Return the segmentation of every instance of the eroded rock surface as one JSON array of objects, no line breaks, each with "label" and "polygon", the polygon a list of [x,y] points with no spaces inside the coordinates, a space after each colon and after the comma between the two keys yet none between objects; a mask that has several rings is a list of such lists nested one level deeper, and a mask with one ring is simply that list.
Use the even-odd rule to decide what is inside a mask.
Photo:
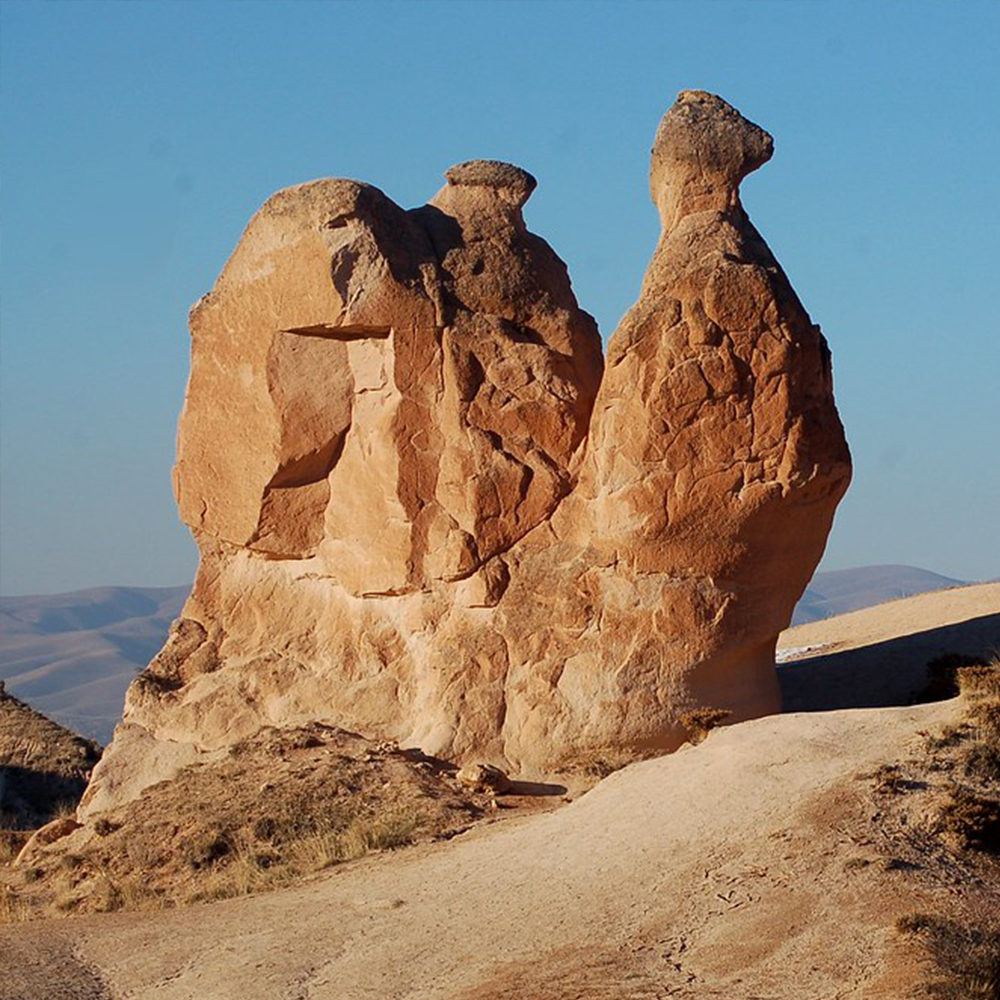
[{"label": "eroded rock surface", "polygon": [[849,456],[833,400],[829,350],[739,202],[739,182],[771,156],[771,137],[713,94],[682,92],[657,132],[650,182],[664,228],[638,300],[610,340],[605,372],[597,326],[577,304],[563,262],[525,226],[521,210],[536,181],[517,167],[487,160],[460,164],[428,206],[406,212],[371,185],[326,179],[277,193],[254,217],[214,288],[192,311],[192,372],[179,432],[176,495],[203,557],[194,591],[164,650],[129,690],[125,718],[87,796],[92,813],[270,725],[297,726],[319,721],[461,761],[485,761],[522,774],[563,771],[609,751],[636,756],[677,746],[687,736],[679,718],[701,705],[731,711],[733,720],[778,710],[773,648],[822,552],[835,507],[850,478]]}]

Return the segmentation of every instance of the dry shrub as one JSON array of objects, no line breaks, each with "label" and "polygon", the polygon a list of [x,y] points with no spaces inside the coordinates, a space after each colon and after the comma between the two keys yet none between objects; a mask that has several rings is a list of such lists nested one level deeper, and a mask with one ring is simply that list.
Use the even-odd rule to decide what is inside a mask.
[{"label": "dry shrub", "polygon": [[1000,660],[994,659],[989,664],[971,665],[960,668],[957,672],[957,682],[959,690],[963,695],[971,699],[986,698],[1000,699]]},{"label": "dry shrub", "polygon": [[976,779],[986,784],[1000,783],[1000,745],[994,742],[976,742],[967,749],[962,759],[963,770],[966,777]]},{"label": "dry shrub", "polygon": [[731,715],[731,711],[708,707],[702,707],[686,713],[680,717],[679,722],[688,731],[692,743],[699,743],[705,739],[713,729],[719,726]]},{"label": "dry shrub", "polygon": [[51,815],[50,822],[60,819],[75,819],[77,810],[78,800],[70,799],[63,799],[54,804]]},{"label": "dry shrub", "polygon": [[23,900],[16,892],[5,886],[0,886],[0,924],[11,923],[19,923],[29,919],[31,915],[29,909]]},{"label": "dry shrub", "polygon": [[988,742],[995,743],[1000,742],[1000,700],[994,699],[973,702],[969,707],[968,715],[980,738]]},{"label": "dry shrub", "polygon": [[31,831],[0,830],[0,865],[6,865],[12,863],[31,835]]},{"label": "dry shrub", "polygon": [[1000,1000],[1000,921],[997,914],[989,915],[975,926],[926,914],[912,914],[900,918],[896,924],[897,930],[903,935],[919,937],[933,965],[936,979],[927,985],[927,992],[940,1000]]},{"label": "dry shrub", "polygon": [[301,870],[288,859],[261,849],[252,842],[240,839],[227,851],[225,864],[219,866],[204,879],[199,880],[197,889],[189,897],[189,901],[206,901],[246,896],[278,887],[291,881]]},{"label": "dry shrub", "polygon": [[939,814],[939,825],[941,830],[953,838],[963,848],[971,847],[991,851],[1000,850],[1000,801],[979,795],[965,788],[956,787],[951,790],[948,801],[941,807]]},{"label": "dry shrub", "polygon": [[874,780],[873,790],[877,794],[899,794],[911,788],[912,784],[903,775],[897,766],[890,765],[882,765],[871,776]]},{"label": "dry shrub", "polygon": [[194,870],[201,870],[211,866],[231,852],[232,848],[229,836],[221,830],[215,829],[208,829],[201,831],[192,837],[185,846],[183,856],[186,863]]},{"label": "dry shrub", "polygon": [[973,731],[971,726],[965,722],[960,724],[944,726],[938,735],[926,735],[925,740],[925,749],[932,753],[954,747],[968,739]]},{"label": "dry shrub", "polygon": [[411,843],[421,824],[420,819],[414,814],[390,813],[384,816],[366,817],[356,817],[343,829],[322,828],[290,845],[293,861],[307,871],[315,871],[342,862],[355,859],[374,851],[393,849]]},{"label": "dry shrub", "polygon": [[92,907],[99,912],[115,912],[121,910],[140,910],[159,909],[171,905],[164,892],[158,891],[142,880],[134,878],[117,881],[106,878],[96,892]]},{"label": "dry shrub", "polygon": [[955,653],[946,653],[931,659],[926,666],[926,685],[917,700],[923,702],[939,701],[955,697],[959,694],[958,671],[964,668],[986,665],[986,661],[981,657]]},{"label": "dry shrub", "polygon": [[[389,812],[378,816],[357,816],[345,826],[322,820],[307,824],[299,833],[280,837],[277,843],[268,842],[265,846],[252,837],[240,836],[226,841],[226,849],[223,853],[211,852],[214,869],[189,897],[189,901],[205,901],[249,895],[286,885],[305,875],[378,851],[392,849],[410,844],[422,825],[420,817],[411,813]],[[254,833],[274,836],[274,827],[268,823],[258,823]]]}]

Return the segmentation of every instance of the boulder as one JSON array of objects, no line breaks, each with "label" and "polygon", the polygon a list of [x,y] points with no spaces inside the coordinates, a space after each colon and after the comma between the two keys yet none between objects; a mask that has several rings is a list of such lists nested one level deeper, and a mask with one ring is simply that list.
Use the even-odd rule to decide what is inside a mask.
[{"label": "boulder", "polygon": [[653,151],[650,185],[664,228],[638,300],[611,337],[605,366],[596,324],[577,304],[565,266],[544,240],[528,231],[521,212],[536,180],[513,165],[479,159],[449,169],[444,187],[423,207],[407,212],[370,185],[346,180],[320,180],[277,193],[255,215],[212,291],[192,309],[192,371],[180,424],[175,484],[181,514],[198,542],[202,559],[195,587],[166,647],[129,689],[124,726],[97,771],[81,815],[113,799],[101,775],[135,790],[167,775],[158,743],[212,755],[266,726],[333,725],[453,760],[536,774],[559,774],[603,753],[643,756],[677,747],[688,737],[680,717],[702,707],[728,713],[733,722],[779,709],[773,648],[822,553],[837,502],[850,481],[850,458],[834,404],[829,349],[739,202],[739,183],[771,156],[772,138],[715,95],[688,90],[663,118]]}]

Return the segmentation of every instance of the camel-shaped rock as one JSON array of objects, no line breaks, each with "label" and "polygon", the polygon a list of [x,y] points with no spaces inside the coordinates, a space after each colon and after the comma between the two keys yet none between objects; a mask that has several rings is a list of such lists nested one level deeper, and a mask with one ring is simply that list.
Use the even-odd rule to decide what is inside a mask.
[{"label": "camel-shaped rock", "polygon": [[84,813],[95,813],[262,728],[321,721],[461,762],[477,760],[532,774],[562,773],[610,751],[625,759],[674,749],[688,737],[682,716],[701,706],[730,712],[733,721],[779,710],[773,649],[822,553],[836,506],[850,479],[850,458],[834,403],[829,349],[738,200],[740,180],[772,156],[771,137],[716,96],[686,90],[663,119],[652,152],[651,187],[664,228],[638,300],[610,339],[606,364],[595,322],[577,303],[563,262],[525,226],[521,211],[536,182],[518,167],[487,160],[460,164],[428,206],[406,212],[371,185],[324,179],[277,193],[256,214],[214,288],[192,311],[192,368],[180,429],[175,481],[179,506],[200,547],[201,563],[194,590],[165,647],[128,691],[125,716],[88,792]]}]

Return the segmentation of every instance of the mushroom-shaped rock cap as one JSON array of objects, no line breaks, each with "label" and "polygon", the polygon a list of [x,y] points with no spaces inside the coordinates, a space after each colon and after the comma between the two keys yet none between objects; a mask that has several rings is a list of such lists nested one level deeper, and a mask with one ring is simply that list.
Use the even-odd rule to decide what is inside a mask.
[{"label": "mushroom-shaped rock cap", "polygon": [[741,179],[769,160],[773,152],[773,139],[766,131],[748,120],[722,98],[704,91],[689,90],[681,92],[660,123],[652,151],[651,180],[652,195],[665,220],[701,210],[723,208],[736,202]]},{"label": "mushroom-shaped rock cap", "polygon": [[492,189],[519,208],[525,203],[537,185],[536,179],[528,172],[512,164],[491,160],[470,160],[451,167],[445,174],[449,187],[487,188]]}]

